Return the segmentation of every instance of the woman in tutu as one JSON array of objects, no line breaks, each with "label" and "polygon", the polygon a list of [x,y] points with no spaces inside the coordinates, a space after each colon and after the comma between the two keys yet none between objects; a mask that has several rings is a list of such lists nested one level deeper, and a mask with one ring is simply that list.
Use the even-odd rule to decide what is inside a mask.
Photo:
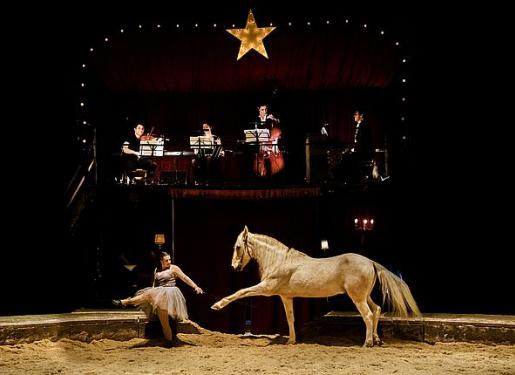
[{"label": "woman in tutu", "polygon": [[153,312],[157,315],[160,321],[165,338],[170,345],[176,332],[173,333],[169,323],[169,316],[175,321],[180,321],[187,320],[188,316],[185,298],[180,290],[176,285],[176,279],[179,278],[194,289],[197,294],[204,294],[203,290],[192,280],[177,266],[172,264],[170,256],[167,252],[162,252],[160,256],[160,269],[156,269],[154,275],[153,286],[138,291],[135,296],[121,300],[113,300],[113,303],[118,306],[123,306],[134,305],[140,307],[149,317]]}]

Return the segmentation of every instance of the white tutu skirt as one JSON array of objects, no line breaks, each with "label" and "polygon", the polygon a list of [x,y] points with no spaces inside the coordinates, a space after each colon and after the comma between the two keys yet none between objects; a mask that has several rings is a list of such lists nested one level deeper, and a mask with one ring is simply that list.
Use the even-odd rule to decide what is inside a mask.
[{"label": "white tutu skirt", "polygon": [[169,316],[176,320],[181,321],[187,320],[188,316],[185,297],[184,296],[178,287],[149,287],[137,291],[136,296],[142,295],[145,297],[143,301],[138,303],[133,303],[144,311],[149,318],[153,318],[152,315],[157,314],[157,310],[160,309],[167,311]]}]

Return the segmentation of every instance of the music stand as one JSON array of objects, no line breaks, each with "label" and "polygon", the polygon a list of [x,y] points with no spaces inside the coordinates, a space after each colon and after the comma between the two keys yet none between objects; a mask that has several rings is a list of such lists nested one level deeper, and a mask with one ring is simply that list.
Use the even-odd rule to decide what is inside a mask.
[{"label": "music stand", "polygon": [[151,156],[149,157],[158,156],[164,156],[164,145],[165,139],[163,138],[156,138],[152,140],[146,140],[140,141],[140,148],[139,152],[141,156]]},{"label": "music stand", "polygon": [[213,151],[215,145],[214,138],[211,136],[190,136],[190,148],[197,152],[198,157],[199,156],[205,156],[207,150],[209,150]]},{"label": "music stand", "polygon": [[214,154],[216,144],[213,136],[208,136],[202,135],[200,136],[190,136],[190,148],[193,149],[196,154],[197,160],[196,162],[199,173],[195,173],[195,182],[200,182],[196,180],[200,178],[202,184],[206,184],[209,172],[211,160]]},{"label": "music stand", "polygon": [[245,138],[245,143],[252,144],[257,144],[270,141],[270,130],[268,129],[262,129],[256,128],[254,129],[248,129],[244,130]]}]

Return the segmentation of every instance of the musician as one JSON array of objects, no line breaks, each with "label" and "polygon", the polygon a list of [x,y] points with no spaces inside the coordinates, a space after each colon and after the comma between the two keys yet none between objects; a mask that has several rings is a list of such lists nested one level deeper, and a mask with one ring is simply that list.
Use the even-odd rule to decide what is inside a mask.
[{"label": "musician", "polygon": [[269,180],[273,174],[274,175],[284,168],[284,163],[282,155],[279,148],[279,139],[281,138],[280,119],[268,112],[270,108],[265,103],[257,107],[258,115],[254,124],[256,129],[269,129],[269,139],[267,142],[263,142],[257,145],[251,150],[253,154],[250,159],[252,166],[251,171],[252,169],[254,175]]},{"label": "musician", "polygon": [[139,123],[133,128],[133,133],[125,137],[122,146],[122,150],[121,157],[124,170],[129,178],[133,178],[133,174],[136,169],[142,169],[148,171],[148,179],[152,181],[157,165],[151,159],[140,156],[140,142],[143,140],[150,140],[153,136],[149,134],[145,135],[145,128],[143,124]]},{"label": "musician", "polygon": [[198,185],[205,185],[215,183],[219,183],[221,178],[221,164],[220,157],[224,157],[224,152],[222,148],[222,142],[220,137],[212,133],[212,126],[207,123],[202,123],[202,137],[204,138],[199,140],[199,148],[194,148],[194,152],[197,158],[193,160],[195,175],[195,183]]},{"label": "musician", "polygon": [[354,135],[354,143],[351,151],[355,154],[358,159],[363,161],[372,159],[374,150],[372,144],[371,131],[368,123],[364,121],[364,117],[363,113],[358,110],[356,110],[353,115],[354,120],[355,124]]},{"label": "musician", "polygon": [[[199,153],[199,149],[201,154],[204,153],[205,156],[213,154],[217,151],[215,156],[223,156],[223,150],[221,150],[222,141],[220,137],[212,133],[212,127],[207,123],[202,123],[202,134],[204,138],[202,147],[195,149],[194,147],[194,153],[197,154]],[[215,147],[219,145],[221,147]],[[209,147],[211,145],[214,147]]]},{"label": "musician", "polygon": [[354,123],[355,123],[352,142],[349,151],[344,156],[341,162],[335,166],[331,172],[334,178],[346,182],[355,183],[364,181],[371,178],[374,149],[372,143],[371,130],[368,122],[364,121],[364,115],[362,111],[356,110],[353,114]]},{"label": "musician", "polygon": [[275,127],[278,127],[280,123],[280,120],[273,115],[268,113],[268,105],[263,104],[257,107],[258,111],[258,116],[256,120],[256,128],[265,128],[270,130]]}]

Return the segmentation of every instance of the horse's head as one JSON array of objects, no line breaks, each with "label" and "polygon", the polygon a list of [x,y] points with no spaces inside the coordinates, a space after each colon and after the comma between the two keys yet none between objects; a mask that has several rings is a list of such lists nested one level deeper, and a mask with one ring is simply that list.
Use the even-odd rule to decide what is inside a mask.
[{"label": "horse's head", "polygon": [[247,265],[251,258],[249,246],[249,236],[250,234],[248,230],[247,226],[245,226],[244,230],[239,234],[236,241],[234,246],[234,250],[231,264],[234,270],[240,271]]}]

